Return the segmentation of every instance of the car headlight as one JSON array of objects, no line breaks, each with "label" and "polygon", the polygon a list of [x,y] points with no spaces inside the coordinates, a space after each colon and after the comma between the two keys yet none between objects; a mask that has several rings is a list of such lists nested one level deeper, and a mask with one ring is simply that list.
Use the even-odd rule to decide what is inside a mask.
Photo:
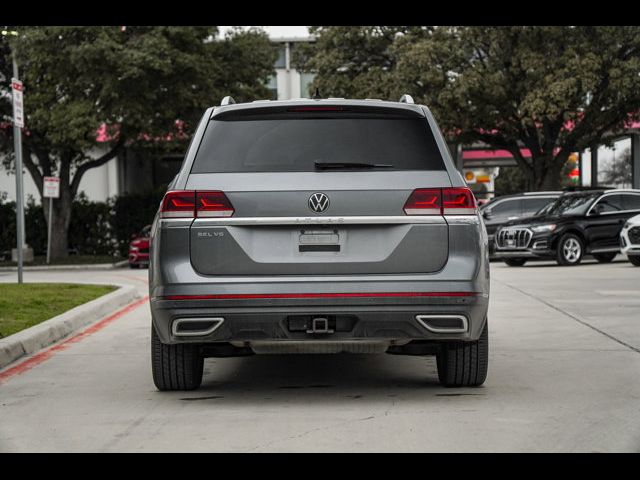
[{"label": "car headlight", "polygon": [[531,229],[534,233],[553,232],[556,228],[556,224],[547,224],[543,225],[539,225],[531,227]]}]

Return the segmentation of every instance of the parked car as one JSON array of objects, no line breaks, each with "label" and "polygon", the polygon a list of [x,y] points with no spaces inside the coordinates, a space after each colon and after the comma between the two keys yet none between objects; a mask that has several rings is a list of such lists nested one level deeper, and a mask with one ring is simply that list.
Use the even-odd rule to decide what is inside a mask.
[{"label": "parked car", "polygon": [[537,212],[555,201],[562,193],[561,191],[549,191],[547,192],[531,192],[500,196],[493,199],[480,207],[480,211],[483,217],[489,239],[489,247],[491,258],[494,258],[495,246],[495,233],[498,228],[507,222],[521,218],[532,216]]},{"label": "parked car", "polygon": [[624,222],[640,212],[640,190],[626,189],[593,189],[565,193],[541,214],[535,216],[508,222],[497,230],[496,237],[496,256],[503,259],[510,266],[524,265],[528,259],[535,258],[555,259],[559,265],[578,265],[585,254],[591,254],[599,262],[611,262],[620,251],[620,242],[619,238]]},{"label": "parked car", "polygon": [[152,374],[158,390],[186,390],[201,385],[204,357],[278,353],[383,353],[437,356],[438,379],[445,386],[478,386],[486,380],[488,360],[488,332],[489,270],[485,231],[472,194],[455,166],[431,112],[406,96],[399,102],[339,99],[268,101],[238,104],[226,97],[221,106],[206,110],[176,179],[171,183],[152,226],[149,294],[152,317]]},{"label": "parked car", "polygon": [[626,255],[629,261],[636,266],[640,266],[640,214],[629,219],[624,225],[620,234],[621,248],[622,246],[621,252]]},{"label": "parked car", "polygon": [[149,262],[149,250],[151,225],[147,225],[137,234],[132,235],[132,239],[129,246],[129,264],[130,268],[139,268],[148,266]]}]

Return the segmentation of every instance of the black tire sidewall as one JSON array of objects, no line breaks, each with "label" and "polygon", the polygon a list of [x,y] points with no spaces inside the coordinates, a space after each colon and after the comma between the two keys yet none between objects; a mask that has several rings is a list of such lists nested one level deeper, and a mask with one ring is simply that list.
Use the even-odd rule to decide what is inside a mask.
[{"label": "black tire sidewall", "polygon": [[628,259],[631,264],[632,262],[632,265],[640,267],[640,256],[636,255],[628,255]]},{"label": "black tire sidewall", "polygon": [[527,261],[527,259],[519,258],[506,258],[508,259],[504,259],[504,263],[509,266],[523,266]]},{"label": "black tire sidewall", "polygon": [[602,253],[600,254],[593,254],[594,258],[600,263],[608,263],[612,262],[615,257],[616,257],[617,253]]}]

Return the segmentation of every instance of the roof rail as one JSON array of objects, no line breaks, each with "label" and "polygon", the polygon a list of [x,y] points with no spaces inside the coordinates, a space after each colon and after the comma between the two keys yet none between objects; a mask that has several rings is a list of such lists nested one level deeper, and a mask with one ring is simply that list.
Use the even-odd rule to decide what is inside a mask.
[{"label": "roof rail", "polygon": [[400,99],[399,102],[402,103],[413,104],[415,103],[412,97],[413,96],[411,96],[407,94],[403,94]]},{"label": "roof rail", "polygon": [[236,103],[232,96],[226,96],[222,99],[221,104],[221,106],[230,105],[230,104],[234,104]]},{"label": "roof rail", "polygon": [[605,186],[601,185],[599,186],[567,186],[563,188],[563,192],[576,192],[589,191],[610,190],[615,189],[615,187],[609,186]]}]

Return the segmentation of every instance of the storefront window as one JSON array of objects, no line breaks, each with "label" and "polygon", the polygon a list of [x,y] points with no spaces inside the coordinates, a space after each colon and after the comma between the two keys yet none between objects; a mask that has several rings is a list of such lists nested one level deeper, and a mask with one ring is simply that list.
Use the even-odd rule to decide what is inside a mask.
[{"label": "storefront window", "polygon": [[285,44],[283,44],[279,47],[278,52],[278,57],[275,63],[274,67],[277,68],[286,68],[286,48]]},{"label": "storefront window", "polygon": [[269,80],[266,86],[269,90],[270,94],[269,99],[272,100],[276,100],[278,99],[277,78],[275,75],[271,75],[273,76],[270,76]]},{"label": "storefront window", "polygon": [[301,98],[309,98],[312,94],[311,89],[311,85],[315,76],[314,74],[310,73],[300,73],[300,94]]},{"label": "storefront window", "polygon": [[598,150],[598,170],[597,175],[598,185],[609,186],[619,188],[632,188],[631,138],[625,138],[614,143],[612,147],[601,146]]}]

